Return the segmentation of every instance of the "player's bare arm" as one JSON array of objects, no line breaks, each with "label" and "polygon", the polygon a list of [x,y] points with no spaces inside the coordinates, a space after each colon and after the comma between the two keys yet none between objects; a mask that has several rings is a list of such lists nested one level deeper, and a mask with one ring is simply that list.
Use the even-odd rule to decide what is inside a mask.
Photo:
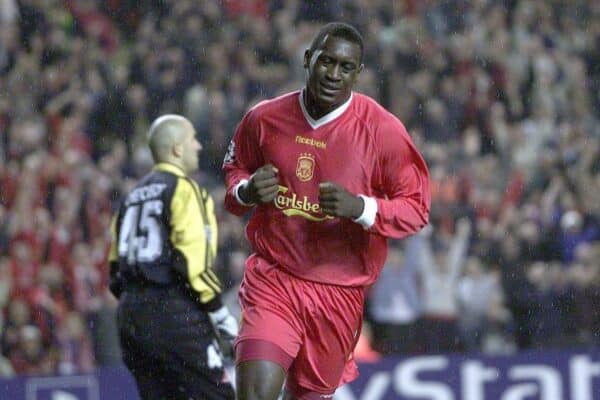
[{"label": "player's bare arm", "polygon": [[249,204],[262,204],[272,202],[278,191],[278,179],[277,174],[279,170],[271,164],[266,164],[256,170],[249,180],[247,184],[239,188],[238,194],[243,201]]},{"label": "player's bare arm", "polygon": [[332,182],[324,182],[319,185],[319,203],[322,210],[325,214],[338,217],[345,217],[354,219],[358,218],[362,214],[364,207],[364,203],[363,199],[350,193],[343,187]]}]

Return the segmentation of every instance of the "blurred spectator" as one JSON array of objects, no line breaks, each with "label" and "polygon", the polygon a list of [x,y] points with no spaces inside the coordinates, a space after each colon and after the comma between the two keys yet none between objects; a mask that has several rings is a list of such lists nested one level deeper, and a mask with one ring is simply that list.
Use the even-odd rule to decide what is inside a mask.
[{"label": "blurred spectator", "polygon": [[[11,263],[9,257],[0,257],[0,308],[4,310],[10,300],[10,296],[12,292],[12,280],[13,280],[11,268]],[[3,320],[3,315],[0,319]]]},{"label": "blurred spectator", "polygon": [[416,251],[422,280],[423,314],[420,322],[419,337],[421,341],[422,350],[428,352],[448,352],[460,350],[458,324],[459,312],[456,292],[459,278],[466,261],[467,252],[471,229],[470,221],[463,219],[458,221],[454,237],[449,238],[435,237],[436,244],[431,243],[431,235],[433,228],[429,227],[414,237],[419,242],[412,245],[419,247]]},{"label": "blurred spectator", "polygon": [[13,283],[13,295],[20,297],[27,298],[31,296],[35,288],[35,281],[39,268],[39,264],[33,260],[33,253],[31,245],[28,242],[20,240],[12,244],[11,265],[11,272]]},{"label": "blurred spectator", "polygon": [[72,251],[73,291],[75,307],[86,315],[92,321],[95,314],[100,308],[103,300],[102,295],[105,288],[103,278],[94,263],[90,253],[90,248],[88,244],[80,242],[75,245]]},{"label": "blurred spectator", "polygon": [[373,349],[382,354],[409,354],[417,351],[416,323],[420,316],[421,310],[421,301],[419,296],[418,275],[419,261],[409,245],[404,255],[398,247],[390,247],[388,258],[380,277],[371,289],[369,296],[369,313],[372,328],[371,333],[373,344]]},{"label": "blurred spectator", "polygon": [[26,325],[19,328],[17,346],[10,354],[10,359],[16,374],[29,375],[38,375],[51,374],[56,371],[57,356],[54,348],[45,347],[39,329],[33,325]]},{"label": "blurred spectator", "polygon": [[88,335],[84,320],[78,312],[72,312],[67,315],[63,324],[58,330],[58,345],[60,354],[60,358],[58,368],[58,372],[62,374],[68,374],[87,373],[91,372],[94,366],[94,357],[91,339]]},{"label": "blurred spectator", "polygon": [[502,277],[502,285],[506,298],[506,304],[514,319],[514,340],[519,348],[529,348],[532,344],[532,330],[530,322],[531,312],[529,308],[530,302],[530,298],[534,290],[533,284],[527,279],[525,268],[525,262],[521,259],[522,247],[520,243],[514,235],[506,235],[504,238],[498,241],[498,249],[492,259],[499,265]]},{"label": "blurred spectator", "polygon": [[3,324],[2,341],[2,353],[8,356],[17,346],[19,342],[20,330],[25,326],[33,323],[31,315],[31,311],[29,305],[24,301],[20,299],[14,299],[8,306],[5,320]]},{"label": "blurred spectator", "polygon": [[573,261],[575,252],[578,246],[584,243],[587,243],[597,239],[599,237],[600,231],[595,221],[589,221],[586,225],[583,216],[575,210],[570,210],[562,214],[559,224],[560,228],[560,233],[559,242],[561,246],[561,252],[562,258],[565,263],[569,263]]},{"label": "blurred spectator", "polygon": [[492,273],[485,271],[480,260],[476,257],[469,257],[464,268],[464,274],[459,280],[457,284],[457,297],[459,309],[459,330],[464,350],[472,352],[480,351],[482,343],[482,337],[487,328],[488,316],[494,302],[501,298],[500,286],[498,277]]},{"label": "blurred spectator", "polygon": [[9,359],[8,359],[2,355],[0,355],[0,378],[6,379],[11,378],[15,375],[15,372],[13,367],[12,364]]},{"label": "blurred spectator", "polygon": [[490,303],[485,315],[484,328],[482,332],[481,342],[481,346],[480,350],[484,353],[489,354],[500,354],[505,355],[514,353],[517,350],[513,332],[515,328],[511,314],[505,305],[502,295],[498,292],[494,292],[490,298]]},{"label": "blurred spectator", "polygon": [[527,266],[527,279],[532,286],[532,290],[528,295],[528,302],[527,307],[529,314],[529,329],[532,335],[532,346],[540,348],[545,347],[556,346],[561,342],[563,333],[564,323],[562,284],[559,284],[558,279],[562,280],[563,273],[555,263],[551,265],[538,261]]}]

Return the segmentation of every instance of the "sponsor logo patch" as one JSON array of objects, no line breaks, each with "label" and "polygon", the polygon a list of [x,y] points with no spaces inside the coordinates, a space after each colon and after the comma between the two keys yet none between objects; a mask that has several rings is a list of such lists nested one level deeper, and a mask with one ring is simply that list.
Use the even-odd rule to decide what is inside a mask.
[{"label": "sponsor logo patch", "polygon": [[295,193],[289,193],[289,189],[287,187],[279,185],[278,188],[278,193],[274,201],[274,205],[283,212],[284,215],[289,216],[299,216],[312,221],[317,222],[335,218],[332,216],[324,215],[321,210],[319,203],[311,202],[306,195],[301,198]]}]

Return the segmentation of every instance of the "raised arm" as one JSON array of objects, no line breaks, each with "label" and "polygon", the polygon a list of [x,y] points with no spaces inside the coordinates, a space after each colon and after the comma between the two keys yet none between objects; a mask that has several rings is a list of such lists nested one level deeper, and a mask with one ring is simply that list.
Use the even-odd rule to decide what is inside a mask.
[{"label": "raised arm", "polygon": [[458,221],[455,235],[451,243],[447,260],[451,279],[456,280],[460,276],[463,267],[466,261],[469,239],[471,231],[471,222],[465,218]]},{"label": "raised arm", "polygon": [[423,273],[424,279],[428,279],[431,275],[435,273],[435,260],[432,248],[431,249],[430,236],[432,228],[433,227],[429,226],[417,234],[405,240],[405,259],[407,263],[416,265],[417,269]]}]

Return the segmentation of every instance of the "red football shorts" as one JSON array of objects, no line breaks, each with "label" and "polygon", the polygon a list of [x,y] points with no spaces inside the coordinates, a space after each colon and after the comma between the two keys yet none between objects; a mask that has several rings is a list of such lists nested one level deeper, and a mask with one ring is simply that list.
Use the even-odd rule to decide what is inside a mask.
[{"label": "red football shorts", "polygon": [[353,380],[358,376],[358,370],[353,358],[353,351],[361,331],[364,296],[364,288],[334,286],[299,279],[254,254],[247,260],[244,278],[240,288],[240,300],[242,311],[240,332],[236,344],[236,363],[254,360],[267,360],[281,365],[287,372],[287,389],[299,399],[330,398],[338,386]]}]

